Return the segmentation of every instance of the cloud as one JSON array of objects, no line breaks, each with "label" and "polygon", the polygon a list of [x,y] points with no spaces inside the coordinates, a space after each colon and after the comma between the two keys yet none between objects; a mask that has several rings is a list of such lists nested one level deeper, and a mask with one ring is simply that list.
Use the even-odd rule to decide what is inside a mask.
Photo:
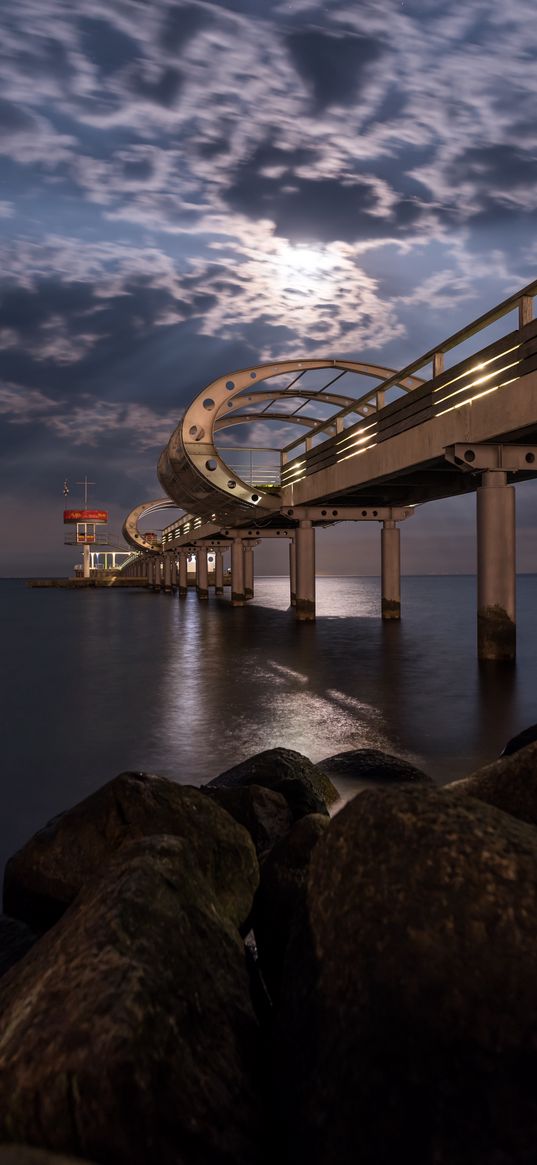
[{"label": "cloud", "polygon": [[286,41],[294,63],[301,77],[312,91],[316,108],[322,110],[332,105],[349,105],[358,98],[368,79],[368,75],[382,57],[382,47],[375,38],[345,34],[338,35],[328,34],[313,28],[305,31],[293,31],[287,36]]},{"label": "cloud", "polygon": [[0,380],[0,413],[10,424],[29,424],[34,422],[38,419],[47,419],[52,410],[57,407],[57,403],[38,390],[32,389],[12,383],[7,383]]}]

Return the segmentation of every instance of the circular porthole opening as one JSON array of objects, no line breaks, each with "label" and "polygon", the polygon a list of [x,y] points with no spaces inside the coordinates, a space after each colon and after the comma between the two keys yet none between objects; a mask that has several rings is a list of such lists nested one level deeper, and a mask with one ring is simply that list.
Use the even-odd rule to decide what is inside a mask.
[{"label": "circular porthole opening", "polygon": [[252,379],[256,379],[257,377],[257,373],[253,371],[251,372],[250,373],[250,378]]},{"label": "circular porthole opening", "polygon": [[215,459],[211,458],[206,461],[205,465],[206,469],[212,472],[218,468],[218,464]]},{"label": "circular porthole opening", "polygon": [[468,462],[472,463],[475,459],[475,452],[472,450],[467,450],[464,454],[464,459]]},{"label": "circular porthole opening", "polygon": [[251,500],[254,502],[255,502],[259,501],[259,496],[258,494],[254,494],[251,496]]},{"label": "circular porthole opening", "polygon": [[203,406],[207,411],[211,411],[214,408],[215,404],[214,400],[211,398],[206,398],[203,402]]},{"label": "circular porthole opening", "polygon": [[198,431],[198,429],[196,425],[192,425],[189,430],[189,436],[191,437],[195,437]]},{"label": "circular porthole opening", "polygon": [[235,384],[232,380],[228,380],[226,383],[226,388],[229,392],[235,388]]},{"label": "circular porthole opening", "polygon": [[227,485],[229,489],[234,489],[236,486],[236,481],[231,479],[232,480],[228,480]]},{"label": "circular porthole opening", "polygon": [[529,464],[533,464],[535,461],[535,456],[532,452],[528,452],[525,456],[525,462]]}]

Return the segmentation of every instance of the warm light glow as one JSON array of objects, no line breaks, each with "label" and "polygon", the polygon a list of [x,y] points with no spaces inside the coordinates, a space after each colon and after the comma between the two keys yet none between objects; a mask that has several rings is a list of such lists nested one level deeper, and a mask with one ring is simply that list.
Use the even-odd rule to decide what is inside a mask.
[{"label": "warm light glow", "polygon": [[338,262],[338,256],[330,251],[316,249],[306,246],[285,244],[281,247],[277,260],[277,265],[281,281],[284,286],[297,291],[306,291],[318,289],[324,275],[334,270]]},{"label": "warm light glow", "polygon": [[350,459],[356,456],[364,453],[376,447],[377,443],[376,441],[364,448],[355,450],[353,453],[350,453],[343,457],[338,457],[337,460],[338,464],[343,461]]}]

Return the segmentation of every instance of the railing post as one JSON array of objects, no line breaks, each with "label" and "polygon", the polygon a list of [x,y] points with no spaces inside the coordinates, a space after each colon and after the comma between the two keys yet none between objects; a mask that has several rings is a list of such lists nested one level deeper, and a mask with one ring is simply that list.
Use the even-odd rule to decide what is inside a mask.
[{"label": "railing post", "polygon": [[433,379],[439,376],[444,372],[445,366],[445,360],[443,351],[437,351],[433,356],[432,371],[433,375]]},{"label": "railing post", "polygon": [[478,609],[477,613],[478,655],[480,660],[514,660],[516,652],[516,636],[515,491],[513,486],[507,486],[507,473],[496,469],[483,472],[481,487],[476,490],[477,513]]},{"label": "railing post", "polygon": [[310,520],[301,520],[296,529],[296,617],[298,621],[311,622],[315,620],[315,531]]},{"label": "railing post", "polygon": [[233,606],[243,606],[245,602],[244,573],[244,558],[241,538],[234,538],[231,547],[231,602]]},{"label": "railing post", "polygon": [[519,302],[519,328],[522,328],[533,320],[533,298],[530,296],[522,296]]},{"label": "railing post", "polygon": [[400,531],[395,522],[391,520],[384,520],[381,532],[381,564],[382,586],[381,604],[383,620],[400,620]]}]

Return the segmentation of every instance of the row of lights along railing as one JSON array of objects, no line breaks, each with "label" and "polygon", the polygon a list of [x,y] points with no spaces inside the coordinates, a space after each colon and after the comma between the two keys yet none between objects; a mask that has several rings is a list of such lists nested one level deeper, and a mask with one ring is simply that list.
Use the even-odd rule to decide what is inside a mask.
[{"label": "row of lights along railing", "polygon": [[[388,377],[375,388],[350,406],[346,406],[330,417],[329,421],[322,421],[305,436],[301,435],[281,450],[281,485],[290,485],[305,475],[306,456],[301,460],[293,459],[291,466],[289,453],[302,449],[306,455],[314,449],[315,439],[326,435],[327,429],[335,424],[337,434],[343,434],[346,427],[345,422],[350,418],[353,423],[357,408],[361,408],[364,420],[371,414],[379,414],[385,407],[385,396],[389,390],[400,385],[403,380],[427,369],[433,374],[427,378],[434,381],[445,372],[445,354],[461,346],[477,334],[512,312],[518,310],[518,329],[523,328],[533,320],[533,301],[537,293],[537,280],[523,289],[448,338],[401,370]],[[478,387],[502,372],[514,372],[518,361],[514,355],[519,345],[513,346],[494,355],[490,360],[475,364],[450,381],[443,381],[438,390],[443,393],[446,388],[466,376],[470,376],[503,357],[511,357],[502,368],[494,368],[470,384],[460,385],[451,395],[457,395],[472,387]],[[348,455],[355,456],[373,447],[377,433],[377,416],[375,415],[369,424],[357,426],[352,423],[352,431],[336,441],[342,455],[336,460],[343,460]],[[491,388],[485,388],[479,396],[518,379],[515,374]],[[354,453],[348,454],[351,438],[357,438],[354,444],[362,446]],[[449,407],[460,407],[458,401]],[[447,399],[443,394],[438,404]]]}]

